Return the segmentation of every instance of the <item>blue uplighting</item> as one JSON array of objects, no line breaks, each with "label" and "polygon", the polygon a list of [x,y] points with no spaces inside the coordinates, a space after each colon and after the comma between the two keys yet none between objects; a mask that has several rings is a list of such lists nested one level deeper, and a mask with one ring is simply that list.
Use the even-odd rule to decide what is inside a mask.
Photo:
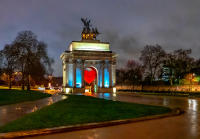
[{"label": "blue uplighting", "polygon": [[107,98],[111,97],[110,96],[110,93],[104,93],[104,97]]},{"label": "blue uplighting", "polygon": [[100,69],[99,71],[98,74],[99,72],[98,78],[99,76],[98,81],[98,86],[101,87],[102,87],[102,71]]},{"label": "blue uplighting", "polygon": [[104,87],[109,88],[109,73],[107,68],[105,68],[104,71]]},{"label": "blue uplighting", "polygon": [[76,86],[77,88],[81,88],[82,81],[82,77],[80,68],[76,68]]}]

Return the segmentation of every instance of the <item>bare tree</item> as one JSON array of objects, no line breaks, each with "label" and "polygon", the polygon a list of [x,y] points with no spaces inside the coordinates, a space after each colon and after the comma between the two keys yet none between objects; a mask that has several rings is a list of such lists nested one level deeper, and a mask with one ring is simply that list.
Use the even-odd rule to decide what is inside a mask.
[{"label": "bare tree", "polygon": [[119,86],[119,84],[122,85],[125,83],[126,79],[126,70],[124,69],[117,69],[116,72],[116,76],[117,80],[116,78],[116,82]]},{"label": "bare tree", "polygon": [[24,89],[25,83],[26,80],[27,90],[31,89],[30,88],[30,78],[32,75],[32,77],[36,76],[36,73],[42,76],[42,74],[44,75],[48,70],[46,69],[51,69],[51,64],[53,61],[52,59],[48,57],[47,50],[47,45],[44,43],[37,40],[37,36],[31,31],[22,31],[21,33],[20,31],[14,42],[14,45],[18,51],[18,59],[17,57],[18,64],[20,68],[19,68],[22,74],[22,89]]},{"label": "bare tree", "polygon": [[0,74],[1,76],[3,69],[2,71],[3,66],[2,68],[3,57],[3,53],[1,49],[0,54]]},{"label": "bare tree", "polygon": [[164,60],[165,54],[165,52],[160,45],[146,45],[142,51],[141,52],[140,60],[141,60],[145,69],[145,76],[147,79],[148,77],[151,84],[152,82],[153,81],[160,75],[162,66]]},{"label": "bare tree", "polygon": [[136,85],[141,83],[142,79],[142,75],[143,71],[142,65],[138,62],[134,60],[128,60],[127,64],[126,68],[127,66],[127,70],[126,72],[128,80],[132,85]]},{"label": "bare tree", "polygon": [[176,50],[172,53],[167,54],[165,58],[165,63],[164,61],[165,66],[169,68],[170,72],[169,71],[170,75],[169,73],[170,80],[170,84],[173,85],[173,81],[174,83],[176,79],[177,81],[177,82],[185,76],[185,74],[191,72],[191,71],[194,67],[195,63],[194,65],[194,58],[190,57],[189,55],[191,54],[192,50],[190,49],[185,49],[187,50],[181,49],[177,49],[179,50]]},{"label": "bare tree", "polygon": [[13,88],[12,87],[12,76],[16,67],[16,63],[17,55],[16,49],[14,49],[12,45],[7,44],[1,52],[3,65],[3,72],[4,72],[8,75],[9,89]]},{"label": "bare tree", "polygon": [[198,59],[194,61],[194,67],[192,68],[192,72],[198,75],[199,77],[200,73],[200,59]]}]

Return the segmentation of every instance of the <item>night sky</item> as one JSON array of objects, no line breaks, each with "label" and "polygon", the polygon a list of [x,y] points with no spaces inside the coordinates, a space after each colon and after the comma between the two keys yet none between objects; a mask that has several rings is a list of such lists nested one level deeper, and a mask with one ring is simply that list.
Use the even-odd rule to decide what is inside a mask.
[{"label": "night sky", "polygon": [[98,38],[102,41],[110,42],[112,50],[119,54],[118,59],[118,67],[122,67],[126,60],[131,59],[138,59],[140,55],[140,52],[146,44],[160,44],[166,51],[170,51],[181,48],[186,49],[192,48],[192,56],[199,59],[200,47],[200,0],[97,0],[47,0],[0,0],[0,49],[3,49],[4,45],[13,41],[19,31],[28,30],[32,30],[38,37],[38,39],[47,43],[49,56],[54,58],[55,62],[54,66],[54,76],[62,76],[62,70],[60,56],[61,53],[68,48],[69,43],[74,40],[80,40],[81,38],[82,24],[80,20],[81,17],[87,17],[91,19],[93,26],[98,28],[101,34]]}]

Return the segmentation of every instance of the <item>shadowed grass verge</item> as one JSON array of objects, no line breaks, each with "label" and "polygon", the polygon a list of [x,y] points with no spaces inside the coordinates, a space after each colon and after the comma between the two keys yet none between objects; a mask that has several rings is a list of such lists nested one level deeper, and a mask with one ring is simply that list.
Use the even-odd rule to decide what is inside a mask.
[{"label": "shadowed grass verge", "polygon": [[51,95],[43,93],[36,91],[34,91],[30,90],[32,91],[19,90],[15,90],[11,89],[13,90],[5,89],[0,89],[0,106],[3,105],[11,104],[27,101],[31,101],[47,97],[50,97]]},{"label": "shadowed grass verge", "polygon": [[143,117],[151,115],[160,114],[166,113],[171,111],[171,109],[165,107],[157,106],[153,106],[140,104],[130,103],[115,101],[108,100],[84,96],[69,95],[67,99],[58,102],[52,105],[43,108],[33,113],[27,115],[4,126],[0,127],[0,132],[6,132],[15,131],[28,130],[54,127],[79,124],[95,122],[100,122],[114,120]]}]

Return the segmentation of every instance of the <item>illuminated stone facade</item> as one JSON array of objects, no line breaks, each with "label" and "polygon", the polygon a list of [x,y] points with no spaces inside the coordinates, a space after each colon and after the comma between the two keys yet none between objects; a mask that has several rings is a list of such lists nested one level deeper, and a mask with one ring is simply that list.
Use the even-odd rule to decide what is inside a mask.
[{"label": "illuminated stone facade", "polygon": [[63,67],[63,88],[64,92],[68,93],[69,92],[77,92],[81,93],[85,92],[86,83],[84,80],[84,70],[89,67],[93,67],[96,69],[97,75],[97,76],[94,82],[95,86],[95,92],[113,92],[116,82],[116,54],[111,51],[109,43],[105,43],[101,42],[98,40],[84,40],[84,39],[80,41],[74,41],[69,45],[69,49],[67,51],[63,52],[61,56]]}]

